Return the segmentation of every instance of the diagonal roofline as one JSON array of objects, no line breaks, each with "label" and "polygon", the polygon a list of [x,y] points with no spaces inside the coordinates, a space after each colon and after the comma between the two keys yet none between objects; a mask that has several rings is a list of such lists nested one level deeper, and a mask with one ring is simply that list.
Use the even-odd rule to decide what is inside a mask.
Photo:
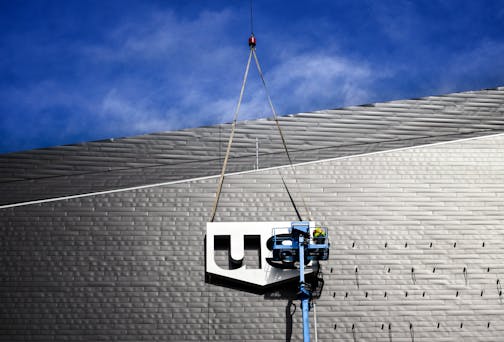
[{"label": "diagonal roofline", "polygon": [[[215,175],[165,182],[123,188],[110,190],[93,192],[52,198],[0,205],[0,209],[6,209],[24,206],[54,202],[79,198],[89,197],[138,190],[171,185],[180,184],[217,178],[221,175],[217,174]],[[344,156],[312,161],[293,164],[294,167],[298,167],[329,162],[337,160],[342,160],[384,154],[436,146],[440,146],[462,142],[492,138],[500,136],[504,136],[504,132],[495,134],[447,141],[399,148],[381,151],[372,152],[355,155]],[[240,175],[288,168],[292,167],[289,165],[283,165],[279,166],[269,167],[260,169],[226,173],[225,176],[228,177]]]},{"label": "diagonal roofline", "polygon": [[[77,145],[67,145],[0,155],[0,205],[57,197],[117,189],[210,176],[220,172],[230,124],[215,125],[162,133],[155,133],[127,138],[103,140]],[[293,161],[297,164],[305,162],[427,144],[504,132],[504,86],[490,89],[424,97],[419,99],[400,100],[288,115],[279,117]],[[256,160],[256,138],[259,142],[260,167],[280,166],[288,164],[274,121],[270,118],[241,121],[238,126],[232,150],[230,172],[236,172],[254,169]]]}]

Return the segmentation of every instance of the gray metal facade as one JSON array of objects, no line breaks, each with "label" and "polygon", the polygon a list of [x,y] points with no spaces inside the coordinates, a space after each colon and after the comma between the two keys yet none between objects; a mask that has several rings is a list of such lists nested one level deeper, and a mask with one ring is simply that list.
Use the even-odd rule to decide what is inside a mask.
[{"label": "gray metal facade", "polygon": [[[0,155],[0,205],[53,197],[213,175],[219,173],[230,130],[229,124],[108,140]],[[280,119],[294,162],[303,162],[430,143],[504,132],[504,87],[492,89],[373,104],[285,116]],[[260,142],[260,167],[285,165],[287,161],[274,121],[264,119],[238,123],[228,171],[240,171],[253,169],[255,162],[255,138]]]},{"label": "gray metal facade", "polygon": [[[331,228],[331,259],[322,265],[326,287],[317,303],[318,341],[501,341],[504,330],[504,295],[500,287],[504,277],[504,135],[496,134],[503,128],[504,88],[487,90],[283,117],[289,141],[299,152],[296,161],[312,161],[296,166],[296,179],[288,166],[227,175],[217,216],[218,221],[280,221],[297,219],[278,173],[285,176],[297,200],[302,193],[315,220]],[[298,301],[293,296],[291,284],[258,295],[233,286],[219,286],[204,277],[204,236],[218,177],[194,179],[190,177],[207,175],[206,163],[220,142],[208,146],[202,132],[216,132],[214,127],[118,140],[124,151],[108,150],[115,142],[99,142],[3,155],[2,202],[7,203],[170,180],[181,182],[144,188],[0,209],[0,341],[186,341],[226,340],[233,341],[300,341],[302,334]],[[245,156],[234,164],[235,170],[251,169],[256,134],[271,139],[270,155],[282,154],[266,119],[248,123],[235,151]],[[141,156],[156,165],[155,154],[165,162],[173,164],[172,174],[162,175],[170,166],[154,166],[140,179],[121,173],[137,167]],[[263,150],[264,166],[273,166],[285,161],[268,158]],[[178,161],[185,156],[189,162],[186,171]],[[86,172],[92,172],[95,182],[87,183]],[[306,128],[306,136],[291,133]],[[469,139],[461,139],[475,134],[485,136]],[[444,106],[433,104],[446,98]],[[421,147],[414,145],[446,141]],[[319,137],[309,132],[327,132]],[[114,175],[125,175],[110,183]],[[346,150],[340,146],[356,146]]]}]

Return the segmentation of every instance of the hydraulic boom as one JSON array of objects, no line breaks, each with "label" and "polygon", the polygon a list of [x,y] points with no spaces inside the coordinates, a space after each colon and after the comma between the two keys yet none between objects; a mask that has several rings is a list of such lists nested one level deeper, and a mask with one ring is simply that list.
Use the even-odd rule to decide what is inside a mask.
[{"label": "hydraulic boom", "polygon": [[327,260],[329,256],[329,245],[327,228],[310,226],[310,222],[303,221],[292,222],[290,228],[275,228],[273,240],[273,260],[280,263],[289,268],[295,267],[299,267],[299,288],[298,297],[301,301],[303,324],[303,338],[304,342],[310,342],[309,316],[310,302],[312,298],[312,292],[305,282],[305,268],[311,261]]}]

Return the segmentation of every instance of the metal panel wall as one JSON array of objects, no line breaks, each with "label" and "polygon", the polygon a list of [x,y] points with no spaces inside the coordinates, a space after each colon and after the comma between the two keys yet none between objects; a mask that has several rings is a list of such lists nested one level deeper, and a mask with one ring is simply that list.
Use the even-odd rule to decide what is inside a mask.
[{"label": "metal panel wall", "polygon": [[[231,125],[225,124],[172,132],[167,132],[127,138],[114,139],[0,155],[0,205],[53,197],[213,175],[219,174]],[[396,101],[285,116],[280,119],[293,159],[296,163],[425,144],[504,132],[504,87],[499,88]],[[274,120],[261,119],[239,122],[232,150],[232,157],[228,170],[233,171],[252,170],[255,164],[255,140],[259,139],[260,167],[267,167],[288,164]]]},{"label": "metal panel wall", "polygon": [[[331,228],[332,247],[330,260],[324,263],[325,289],[317,304],[319,341],[500,341],[504,332],[504,302],[500,284],[504,278],[504,137],[500,135],[470,140],[339,159],[297,166],[298,184],[315,218]],[[216,186],[216,178],[151,188],[0,210],[0,341],[65,341],[206,341],[297,341],[301,340],[300,309],[290,316],[289,290],[260,295],[204,282],[204,233]],[[250,221],[295,220],[295,215],[277,172],[284,174],[294,190],[295,179],[288,168],[244,173],[227,177],[217,218],[221,221]]]}]

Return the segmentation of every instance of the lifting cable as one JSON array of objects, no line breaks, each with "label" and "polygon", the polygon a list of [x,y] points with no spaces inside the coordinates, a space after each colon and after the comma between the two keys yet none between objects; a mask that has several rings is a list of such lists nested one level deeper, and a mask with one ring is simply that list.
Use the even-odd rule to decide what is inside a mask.
[{"label": "lifting cable", "polygon": [[[251,36],[249,38],[249,43],[250,51],[244,76],[237,106],[234,115],[231,132],[227,146],[225,158],[223,163],[214,201],[211,215],[210,222],[214,221],[220,197],[225,176],[226,169],[230,154],[231,147],[236,127],[238,115],[243,97],[245,87],[250,67],[252,55],[254,57],[255,63],[267,96],[268,102],[272,111],[274,119],[280,135],[282,143],[292,170],[296,186],[297,193],[301,194],[299,187],[299,182],[297,181],[296,172],[289,152],[287,146],[285,138],[280,125],[276,111],[273,105],[257,55],[255,49],[256,43],[256,39],[253,32],[252,1],[251,0],[250,15]],[[284,178],[279,169],[278,171],[293,207],[299,220],[302,221],[300,213],[288,188]],[[311,221],[311,214],[302,195],[300,195],[309,220]]]},{"label": "lifting cable", "polygon": [[[265,79],[263,75],[262,70],[259,63],[255,49],[255,44],[252,49],[255,62],[261,79],[263,84],[268,101],[274,117],[275,122],[279,132],[280,137],[294,177],[297,192],[300,196],[303,203],[303,205],[308,216],[308,220],[311,221],[311,214],[306,204],[304,197],[301,192],[299,188],[299,183],[297,180],[297,176],[296,171],[291,158],[283,132],[281,128],[277,113],[273,105],[269,91],[266,85]],[[296,206],[291,196],[292,205],[293,204],[297,214],[300,221],[302,221]],[[283,176],[280,172],[280,169],[278,169],[283,182],[287,192],[289,192]]]},{"label": "lifting cable", "polygon": [[222,168],[214,202],[212,212],[210,219],[210,223],[214,221],[221,192],[228,160],[234,135],[239,111],[243,97],[245,87],[247,79],[251,61],[252,54],[253,49],[251,48],[248,59],[240,93],[238,103],[234,115],[231,132],[228,143],[225,157]]}]

